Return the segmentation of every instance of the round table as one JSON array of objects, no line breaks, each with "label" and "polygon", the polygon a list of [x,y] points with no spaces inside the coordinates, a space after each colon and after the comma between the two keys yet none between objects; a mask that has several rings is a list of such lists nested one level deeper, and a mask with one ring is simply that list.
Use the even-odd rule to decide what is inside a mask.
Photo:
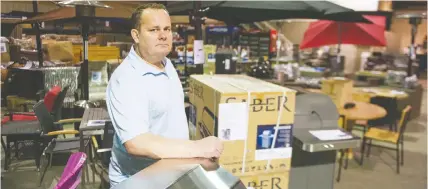
[{"label": "round table", "polygon": [[369,120],[378,119],[383,117],[387,114],[386,110],[382,107],[381,106],[365,102],[351,102],[355,104],[355,107],[347,109],[341,108],[339,110],[339,114],[345,116],[347,120]]}]

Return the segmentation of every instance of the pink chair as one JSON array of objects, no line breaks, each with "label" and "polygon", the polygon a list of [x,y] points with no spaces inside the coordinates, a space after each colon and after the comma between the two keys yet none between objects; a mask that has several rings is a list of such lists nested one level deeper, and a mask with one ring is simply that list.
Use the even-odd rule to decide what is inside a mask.
[{"label": "pink chair", "polygon": [[71,155],[69,159],[58,183],[54,188],[55,189],[73,189],[77,188],[81,181],[81,175],[82,169],[85,163],[87,156],[85,153],[81,152],[76,152]]}]

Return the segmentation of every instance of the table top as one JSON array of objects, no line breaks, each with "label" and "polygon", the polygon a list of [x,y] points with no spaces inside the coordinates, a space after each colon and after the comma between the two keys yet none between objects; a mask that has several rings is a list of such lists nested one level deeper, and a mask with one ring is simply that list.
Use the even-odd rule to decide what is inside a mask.
[{"label": "table top", "polygon": [[353,102],[351,103],[355,103],[355,107],[348,109],[340,108],[339,110],[339,114],[346,116],[346,119],[351,120],[369,120],[378,119],[383,117],[387,114],[386,110],[382,107],[377,105],[365,102]]},{"label": "table top", "polygon": [[85,109],[79,128],[80,131],[95,130],[103,129],[104,127],[104,125],[100,126],[87,126],[88,121],[91,120],[110,120],[107,110],[103,108],[87,108],[89,109]]},{"label": "table top", "polygon": [[407,93],[403,91],[399,91],[391,89],[375,87],[368,87],[370,88],[364,87],[366,88],[354,88],[353,91],[355,93],[365,93],[372,94],[375,96],[379,96],[392,98],[403,99],[408,97],[408,95]]}]

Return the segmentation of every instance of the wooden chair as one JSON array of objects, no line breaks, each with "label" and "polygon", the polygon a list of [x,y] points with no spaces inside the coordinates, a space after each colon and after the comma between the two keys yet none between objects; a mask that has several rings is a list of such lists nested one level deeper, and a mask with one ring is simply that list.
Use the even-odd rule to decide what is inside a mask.
[{"label": "wooden chair", "polygon": [[[402,111],[398,126],[398,132],[394,131],[381,129],[377,128],[371,128],[364,134],[361,152],[361,165],[363,164],[363,160],[364,156],[365,146],[368,145],[367,153],[367,157],[369,157],[371,146],[375,146],[383,148],[391,149],[396,150],[396,154],[397,158],[396,157],[397,174],[399,174],[400,160],[402,166],[404,163],[404,153],[403,136],[408,120],[409,122],[409,117],[411,110],[411,106],[409,105]],[[396,146],[395,148],[385,147],[387,146],[376,145],[372,144],[372,140],[378,141],[395,144]],[[399,154],[401,150],[401,155]]]}]

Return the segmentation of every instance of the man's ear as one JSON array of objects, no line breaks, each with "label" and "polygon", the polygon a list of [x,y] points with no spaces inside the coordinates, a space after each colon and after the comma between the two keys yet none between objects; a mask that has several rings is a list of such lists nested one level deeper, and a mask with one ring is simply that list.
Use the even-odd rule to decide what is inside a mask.
[{"label": "man's ear", "polygon": [[131,30],[131,35],[134,41],[134,43],[139,43],[139,34],[138,30],[134,29]]}]

